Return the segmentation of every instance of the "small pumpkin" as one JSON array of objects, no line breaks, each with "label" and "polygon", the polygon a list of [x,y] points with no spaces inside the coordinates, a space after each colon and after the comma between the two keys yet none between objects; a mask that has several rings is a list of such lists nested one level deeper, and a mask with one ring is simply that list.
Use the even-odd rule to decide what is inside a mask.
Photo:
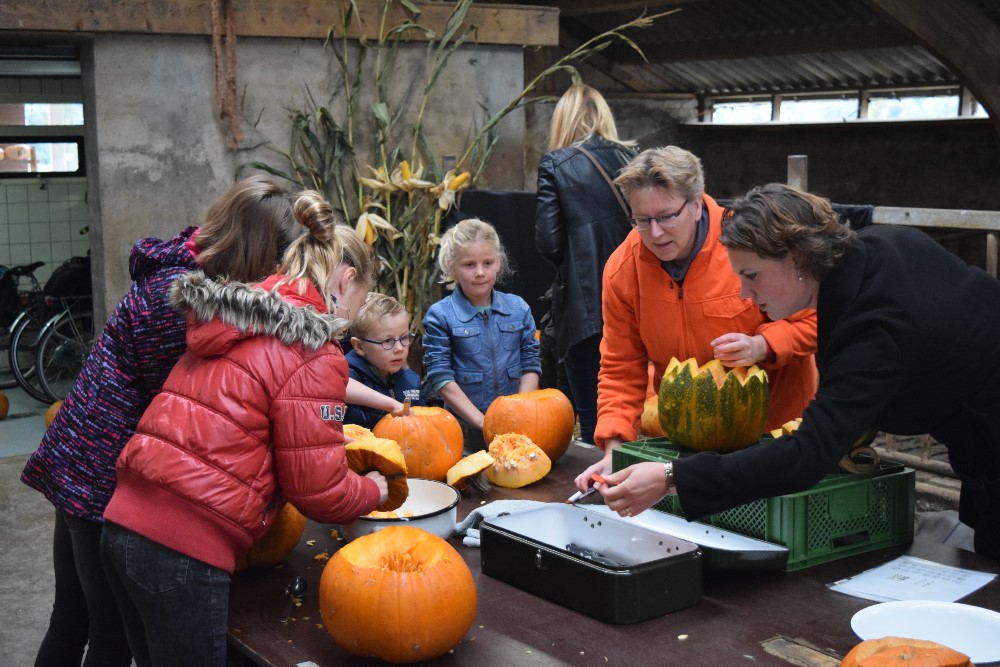
[{"label": "small pumpkin", "polygon": [[400,416],[388,413],[377,422],[372,430],[376,437],[389,439],[397,442],[404,456],[409,477],[445,481],[448,470],[462,458],[464,442],[462,429],[457,419],[445,409],[437,406],[410,406],[409,401],[404,401],[404,407]]},{"label": "small pumpkin", "polygon": [[253,543],[248,552],[237,558],[236,569],[243,570],[254,567],[265,567],[278,565],[292,552],[299,542],[304,532],[306,525],[305,517],[290,503],[286,503],[282,509],[278,512],[269,530],[260,538]]},{"label": "small pumpkin", "polygon": [[480,450],[463,458],[454,466],[448,470],[446,479],[447,483],[455,488],[460,490],[464,488],[470,479],[492,466],[496,460],[485,450]]},{"label": "small pumpkin", "polygon": [[649,437],[663,437],[664,434],[659,421],[659,417],[658,396],[654,394],[647,397],[644,402],[643,409],[640,420],[640,433]]},{"label": "small pumpkin", "polygon": [[8,415],[10,406],[8,397],[4,392],[0,392],[0,420],[4,420]]},{"label": "small pumpkin", "polygon": [[496,435],[507,433],[520,433],[530,438],[532,442],[543,450],[552,461],[558,460],[567,450],[572,439],[576,420],[575,412],[567,396],[553,387],[498,397],[491,404],[484,415],[483,432],[485,442],[491,442]]},{"label": "small pumpkin", "polygon": [[345,446],[348,467],[360,476],[377,469],[386,479],[388,491],[387,500],[375,509],[382,512],[394,510],[404,503],[408,496],[409,490],[406,478],[407,470],[405,459],[398,445],[395,441],[371,436],[358,438]]},{"label": "small pumpkin", "polygon": [[45,424],[47,429],[51,425],[55,418],[56,414],[59,410],[63,404],[63,400],[59,400],[50,405],[45,414]]},{"label": "small pumpkin", "polygon": [[880,638],[865,640],[854,646],[841,663],[842,667],[974,667],[968,656],[943,645],[931,641],[889,636]]},{"label": "small pumpkin", "polygon": [[476,614],[477,594],[472,574],[461,555],[445,540],[429,532],[410,526],[391,526],[358,538],[339,549],[325,565],[320,581],[319,597],[320,611],[326,629],[340,647],[355,655],[378,658],[391,663],[411,663],[438,657],[454,648],[468,632]]},{"label": "small pumpkin", "polygon": [[758,441],[766,428],[769,400],[767,374],[756,365],[749,367],[736,367],[727,371],[720,361],[714,359],[700,367],[694,357],[682,362],[672,358],[662,377],[658,395],[659,417],[664,436],[675,444],[693,449],[725,452],[742,448]]},{"label": "small pumpkin", "polygon": [[546,453],[526,436],[518,433],[508,433],[495,436],[488,446],[489,453],[494,459],[493,465],[485,470],[489,483],[506,488],[519,488],[535,482],[546,476],[551,471],[551,460]]}]

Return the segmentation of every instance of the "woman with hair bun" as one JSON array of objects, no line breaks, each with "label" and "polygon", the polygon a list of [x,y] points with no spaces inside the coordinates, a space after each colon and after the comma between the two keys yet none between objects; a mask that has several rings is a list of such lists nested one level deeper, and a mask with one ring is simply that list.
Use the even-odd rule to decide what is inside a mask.
[{"label": "woman with hair bun", "polygon": [[367,247],[350,227],[337,224],[330,206],[318,193],[307,191],[294,200],[294,218],[308,230],[290,245],[276,273],[254,285],[211,278],[193,271],[173,283],[172,302],[188,314],[187,349],[144,414],[117,462],[117,486],[105,512],[101,549],[108,576],[121,609],[136,665],[225,665],[229,587],[236,559],[264,534],[287,500],[313,521],[346,524],[375,509],[387,496],[386,480],[376,471],[360,477],[346,466],[343,428],[348,368],[338,342],[375,281],[375,265]]}]

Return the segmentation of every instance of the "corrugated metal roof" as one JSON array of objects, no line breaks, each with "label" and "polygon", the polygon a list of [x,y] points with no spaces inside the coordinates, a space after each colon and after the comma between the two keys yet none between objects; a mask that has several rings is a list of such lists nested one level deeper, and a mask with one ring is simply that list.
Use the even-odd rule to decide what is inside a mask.
[{"label": "corrugated metal roof", "polygon": [[811,92],[851,88],[955,85],[960,82],[953,73],[922,46],[893,47],[895,48],[764,57],[655,64],[646,66],[662,78],[672,83],[673,88],[662,92],[689,92],[703,94],[729,94]]}]

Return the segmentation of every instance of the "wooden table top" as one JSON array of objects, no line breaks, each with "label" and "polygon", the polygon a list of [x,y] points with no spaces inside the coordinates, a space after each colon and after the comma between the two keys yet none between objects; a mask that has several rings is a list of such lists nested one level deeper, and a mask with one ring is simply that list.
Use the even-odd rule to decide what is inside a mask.
[{"label": "wooden table top", "polygon": [[[849,624],[854,613],[875,603],[828,590],[827,585],[907,554],[958,567],[1000,574],[1000,563],[958,549],[921,541],[848,557],[794,572],[732,573],[704,571],[701,601],[695,606],[632,625],[611,625],[543,599],[481,573],[479,548],[464,547],[458,537],[450,541],[465,559],[477,584],[478,614],[465,638],[451,652],[429,663],[437,665],[633,665],[649,667],[666,664],[833,665],[858,641]],[[230,663],[279,666],[384,665],[383,661],[352,656],[339,648],[322,626],[316,590],[325,561],[314,557],[335,552],[339,543],[330,537],[330,527],[309,521],[302,542],[282,566],[239,573],[233,577],[230,607]],[[482,503],[512,498],[560,502],[573,493],[572,478],[602,455],[598,450],[573,445],[545,479],[521,490],[494,488],[486,496],[464,493],[458,512],[459,521]],[[307,578],[310,588],[286,625],[278,621],[286,599],[284,589],[298,574]],[[1000,578],[960,601],[1000,611]],[[800,663],[785,658],[802,647],[807,655]]]}]

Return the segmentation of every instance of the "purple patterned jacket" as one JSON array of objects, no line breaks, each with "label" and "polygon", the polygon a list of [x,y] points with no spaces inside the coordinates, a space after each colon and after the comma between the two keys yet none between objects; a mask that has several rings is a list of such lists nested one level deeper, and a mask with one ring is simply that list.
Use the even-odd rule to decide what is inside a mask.
[{"label": "purple patterned jacket", "polygon": [[55,507],[71,515],[99,522],[116,485],[115,463],[121,450],[133,434],[139,419],[186,348],[186,319],[169,304],[169,289],[175,278],[199,267],[186,244],[198,229],[190,226],[166,242],[152,237],[138,241],[131,251],[129,268],[133,284],[112,315],[86,361],[78,378],[37,449],[29,458],[21,476],[22,482],[44,494]]}]

